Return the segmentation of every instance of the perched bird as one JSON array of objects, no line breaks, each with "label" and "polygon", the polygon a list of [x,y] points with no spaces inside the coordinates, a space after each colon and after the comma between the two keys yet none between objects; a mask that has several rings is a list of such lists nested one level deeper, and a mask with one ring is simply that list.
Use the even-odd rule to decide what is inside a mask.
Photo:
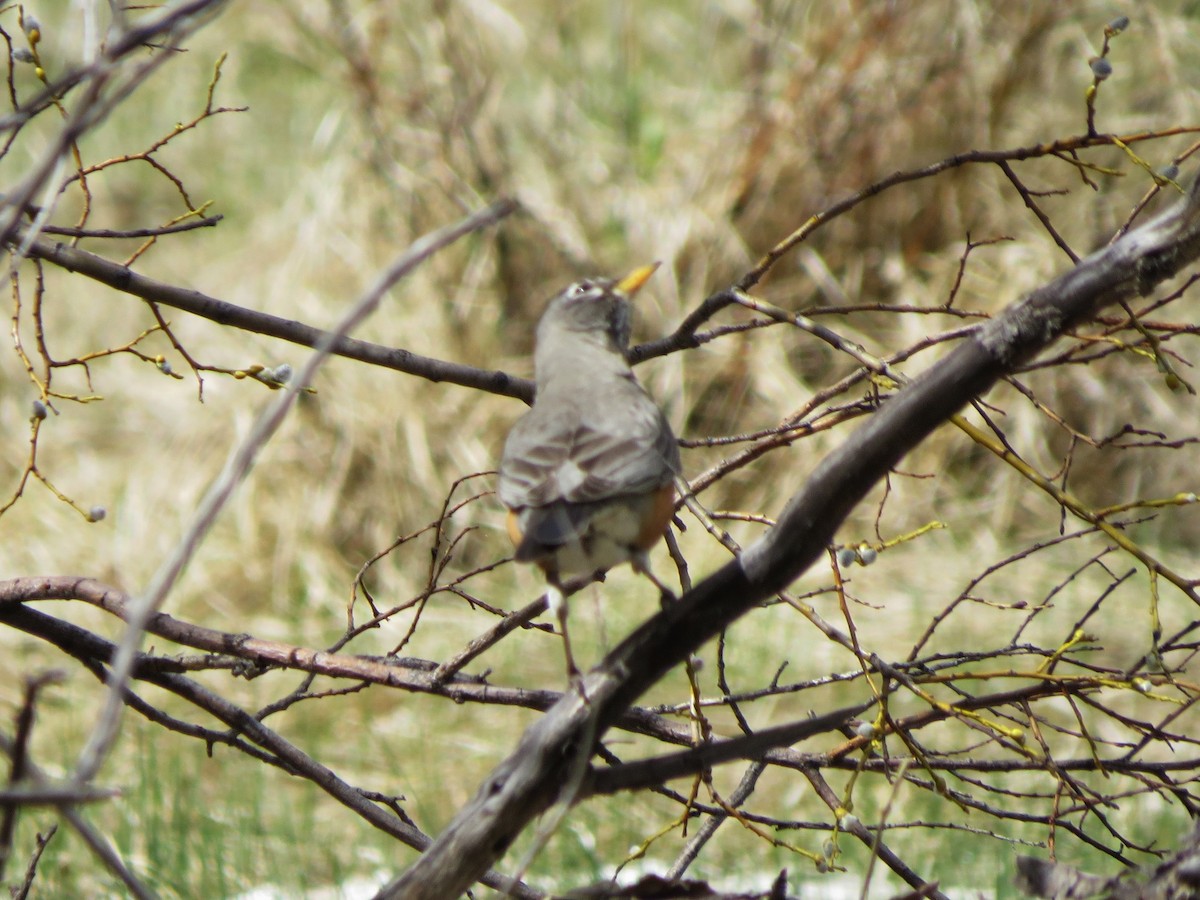
[{"label": "perched bird", "polygon": [[639,267],[621,280],[591,279],[574,283],[552,299],[537,326],[535,357],[536,402],[508,434],[499,469],[498,495],[508,509],[508,529],[518,561],[534,562],[544,570],[548,584],[548,604],[559,619],[570,675],[578,675],[568,639],[562,578],[583,573],[599,579],[605,571],[628,560],[664,590],[648,571],[647,553],[664,533],[674,513],[675,477],[680,471],[679,446],[664,414],[636,379],[627,359],[632,314],[630,300],[658,266]]}]

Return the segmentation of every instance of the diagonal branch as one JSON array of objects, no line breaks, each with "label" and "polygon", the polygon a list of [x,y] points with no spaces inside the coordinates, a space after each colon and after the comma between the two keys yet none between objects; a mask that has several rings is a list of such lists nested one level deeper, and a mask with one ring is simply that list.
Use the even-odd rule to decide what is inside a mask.
[{"label": "diagonal branch", "polygon": [[824,460],[802,490],[787,503],[776,525],[737,559],[725,565],[631,634],[585,680],[586,701],[577,693],[568,695],[526,732],[513,754],[496,768],[421,858],[380,892],[379,898],[450,898],[459,896],[500,856],[536,815],[555,802],[578,753],[587,753],[632,702],[674,666],[746,612],[788,585],[820,556],[849,512],[906,454],[957,411],[1083,319],[1106,306],[1147,292],[1200,257],[1200,191],[1194,185],[1185,200],[1006,309],[1004,313],[978,328],[948,356],[885,402],[844,444]]},{"label": "diagonal branch", "polygon": [[[329,332],[301,322],[242,307],[190,289],[180,287],[139,274],[128,267],[64,243],[38,237],[25,248],[25,255],[85,276],[120,291],[148,301],[184,311],[220,324],[314,348],[332,337]],[[436,382],[447,382],[531,401],[533,391],[532,382],[495,370],[489,370],[424,356],[401,348],[393,348],[346,336],[332,338],[329,349],[332,354],[392,369]],[[24,230],[18,230],[13,237],[14,245],[19,246],[27,239]]]},{"label": "diagonal branch", "polygon": [[[430,839],[412,823],[375,803],[365,791],[350,784],[266,725],[257,717],[194,680],[178,674],[152,671],[152,667],[139,665],[146,657],[139,652],[134,667],[143,681],[161,687],[209,714],[266,751],[270,758],[292,773],[307,779],[375,827],[417,850],[427,846]],[[105,675],[102,664],[110,664],[118,648],[115,644],[77,626],[20,605],[0,608],[0,620],[46,640],[80,661],[103,681]],[[510,881],[498,873],[490,872],[481,877],[484,883],[499,887]],[[108,865],[124,877],[124,865],[110,850],[104,858]],[[79,815],[72,805],[64,805],[63,809],[72,824],[78,827]],[[540,895],[519,885],[513,896],[532,898]],[[124,700],[133,707],[135,695],[127,689]],[[139,897],[154,896],[146,892],[134,892]]]}]

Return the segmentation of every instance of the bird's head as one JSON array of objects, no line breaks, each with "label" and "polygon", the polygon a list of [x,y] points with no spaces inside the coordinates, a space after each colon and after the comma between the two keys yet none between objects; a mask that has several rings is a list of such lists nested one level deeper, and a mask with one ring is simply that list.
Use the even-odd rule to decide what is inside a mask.
[{"label": "bird's head", "polygon": [[657,268],[658,263],[636,269],[621,279],[592,278],[576,282],[566,288],[551,300],[538,326],[538,344],[557,339],[550,332],[601,340],[623,355],[628,348],[632,322],[631,299]]}]

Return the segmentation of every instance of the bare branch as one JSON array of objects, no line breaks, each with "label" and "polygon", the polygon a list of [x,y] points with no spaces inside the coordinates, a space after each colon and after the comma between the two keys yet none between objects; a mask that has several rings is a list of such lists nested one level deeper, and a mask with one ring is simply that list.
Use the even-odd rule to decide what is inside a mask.
[{"label": "bare branch", "polygon": [[573,761],[593,748],[579,744],[585,734],[599,739],[626,707],[660,677],[749,609],[785,587],[823,553],[838,526],[869,489],[917,444],[964,405],[1095,310],[1150,290],[1200,257],[1200,191],[1195,186],[1179,204],[1008,308],[1002,315],[980,327],[950,355],[885,402],[877,413],[819,466],[805,487],[787,503],[776,525],[763,538],[632,633],[585,680],[582,697],[568,695],[526,732],[515,752],[495,770],[418,862],[378,893],[380,898],[445,898],[459,896],[507,847],[533,817],[553,803]]},{"label": "bare branch", "polygon": [[[427,357],[404,349],[388,347],[325,331],[304,323],[245,308],[192,290],[171,285],[139,274],[127,267],[83,250],[43,238],[36,238],[24,250],[29,256],[86,276],[120,291],[150,302],[182,310],[220,324],[314,348],[327,341],[333,354],[414,375],[436,382],[448,382],[530,401],[533,393],[532,382],[505,373]],[[13,240],[18,246],[26,240],[24,232],[18,230]]]},{"label": "bare branch", "polygon": [[299,373],[259,417],[199,505],[191,523],[168,558],[164,560],[144,592],[136,600],[128,612],[126,633],[119,645],[109,678],[111,693],[77,764],[76,777],[86,783],[97,774],[116,736],[122,710],[122,694],[146,626],[229,498],[249,471],[259,451],[277,429],[303,389],[309,385],[318,367],[327,359],[332,343],[358,325],[378,307],[389,288],[436,252],[465,235],[495,223],[515,209],[511,201],[503,200],[418,240],[379,275],[374,284],[348,310],[333,332],[318,344],[315,351]]}]

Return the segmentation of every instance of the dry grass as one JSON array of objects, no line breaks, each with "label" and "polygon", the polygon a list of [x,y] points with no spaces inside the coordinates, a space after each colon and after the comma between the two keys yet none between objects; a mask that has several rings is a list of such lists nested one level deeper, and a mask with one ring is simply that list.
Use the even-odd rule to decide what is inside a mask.
[{"label": "dry grass", "polygon": [[[1084,131],[1084,91],[1109,8],[1095,3],[549,3],[527,0],[392,4],[330,3],[236,5],[82,145],[87,161],[136,150],[198,112],[218,54],[228,52],[216,99],[251,109],[214,118],[170,145],[162,160],[225,219],[218,228],[162,240],[138,270],[237,304],[324,326],[412,239],[501,193],[519,198],[524,214],[443,254],[398,288],[361,338],[528,376],[531,327],[546,297],[581,272],[618,272],[651,259],[664,261],[640,307],[639,336],[664,335],[707,294],[728,284],[815,211],[887,175],[966,150],[1023,146]],[[342,633],[353,573],[369,556],[434,519],[453,480],[492,468],[517,402],[334,360],[239,492],[168,602],[172,615],[307,646],[328,646]],[[83,507],[105,505],[109,517],[93,526],[36,485],[0,521],[0,573],[85,573],[133,591],[142,588],[268,392],[256,383],[206,375],[201,406],[194,379],[170,380],[147,364],[119,356],[92,366],[100,403],[61,403],[40,436],[42,470]],[[995,166],[969,166],[877,196],[821,230],[774,268],[758,295],[789,310],[821,309],[818,320],[881,357],[962,322],[947,316],[840,311],[846,304],[935,306],[949,297],[966,239],[1014,238],[972,252],[955,306],[990,313],[1070,265]],[[892,482],[879,527],[886,538],[938,518],[949,527],[852,572],[861,643],[898,656],[981,568],[1058,531],[1057,507],[949,428],[915,452]],[[532,717],[509,710],[467,711],[374,690],[358,698],[303,704],[288,725],[354,784],[408,794],[421,827],[434,833]],[[770,328],[742,333],[638,368],[686,439],[769,428],[852,368],[810,335]],[[1122,132],[1196,122],[1200,25],[1180,4],[1142,5],[1110,55],[1117,73],[1100,89],[1100,130]],[[1101,438],[1132,422],[1175,438],[1195,434],[1195,398],[1168,392],[1149,359],[1124,352],[1095,364],[1034,371],[1021,379],[1077,430]],[[1086,188],[1063,161],[1039,160],[1018,168],[1030,188],[1069,192],[1038,199],[1077,252],[1104,242],[1150,185],[1117,149],[1087,157],[1123,171]],[[153,323],[142,304],[57,270],[46,271],[47,335],[60,357],[122,344]],[[1089,505],[1101,506],[1195,489],[1196,449],[1076,449],[1069,483]],[[858,665],[780,606],[738,624],[732,678],[755,685],[786,659],[796,680]],[[702,495],[708,507],[773,513],[845,432],[840,426],[763,457]],[[128,163],[94,178],[94,228],[147,226],[184,212],[172,186],[147,167]],[[195,358],[224,367],[300,361],[305,351],[177,314],[170,317],[177,336]],[[1007,386],[988,397],[1012,444],[1042,471],[1055,472],[1070,447],[1067,433]],[[11,490],[27,450],[31,387],[15,355],[0,353],[0,496]],[[587,599],[576,605],[583,658],[591,660],[645,614],[644,585],[619,572],[605,586],[603,620]],[[1038,602],[1101,542],[1034,557],[988,584],[989,600]],[[517,635],[484,658],[499,683],[558,685],[559,645],[538,633]],[[1100,658],[1126,666],[1149,646],[1142,580],[1123,586],[1118,615],[1096,624]],[[433,603],[406,653],[440,660],[482,628],[461,601]],[[1200,515],[1185,506],[1138,527],[1136,538],[1187,573]],[[484,496],[456,518],[457,527],[479,526],[458,548],[463,572],[506,554],[497,503]],[[428,546],[417,541],[375,567],[368,581],[386,606],[422,589]],[[640,841],[673,814],[667,805],[645,808],[645,823],[588,811],[573,827],[579,844]],[[11,711],[20,701],[20,674],[62,661],[17,635],[0,630],[0,702]],[[971,603],[938,636],[940,650],[988,642],[1012,621],[997,607]],[[1067,589],[1037,639],[1056,646],[1107,581],[1093,570]],[[62,67],[79,52],[78,7],[45,6],[43,54]],[[340,863],[322,863],[313,877],[331,879],[391,870],[410,856],[355,859],[352,822],[342,821]],[[46,711],[38,753],[68,764],[87,722]],[[472,590],[511,609],[536,595],[537,578],[503,567]],[[164,770],[195,778],[201,748],[153,732]],[[683,543],[694,575],[713,569],[722,554],[692,521]],[[221,688],[253,707],[294,684],[287,675]],[[355,652],[386,652],[398,644],[408,621],[396,621],[355,643]],[[0,182],[11,183],[39,154],[31,139],[0,161]],[[881,490],[845,530],[846,542],[873,538]],[[686,473],[695,476],[733,451],[715,446],[684,451]],[[737,834],[710,860],[709,876],[759,845]],[[1155,166],[1167,163],[1193,139],[1186,135],[1139,148]],[[128,747],[109,772],[114,783],[136,784],[138,756]],[[1194,608],[1175,597],[1163,601],[1167,632],[1195,617]],[[153,821],[128,808],[135,861]],[[554,850],[540,875],[563,859],[611,859],[611,852]],[[757,724],[797,711],[783,700],[753,712]],[[685,683],[676,678],[650,702],[683,702]],[[1170,307],[1172,320],[1196,321],[1194,297]],[[943,352],[937,345],[904,366],[913,375]],[[79,198],[69,191],[55,222],[70,223]],[[76,675],[68,686],[89,704],[97,693]],[[72,619],[114,633],[101,616],[71,612]],[[187,368],[159,335],[146,346]],[[268,796],[263,820],[279,824],[281,801]],[[78,373],[62,373],[62,389],[86,392]],[[807,576],[798,591],[829,583],[828,570]],[[743,542],[762,529],[744,522],[729,528]],[[306,790],[283,781],[277,790],[290,799]],[[88,245],[115,259],[128,251]]]}]

